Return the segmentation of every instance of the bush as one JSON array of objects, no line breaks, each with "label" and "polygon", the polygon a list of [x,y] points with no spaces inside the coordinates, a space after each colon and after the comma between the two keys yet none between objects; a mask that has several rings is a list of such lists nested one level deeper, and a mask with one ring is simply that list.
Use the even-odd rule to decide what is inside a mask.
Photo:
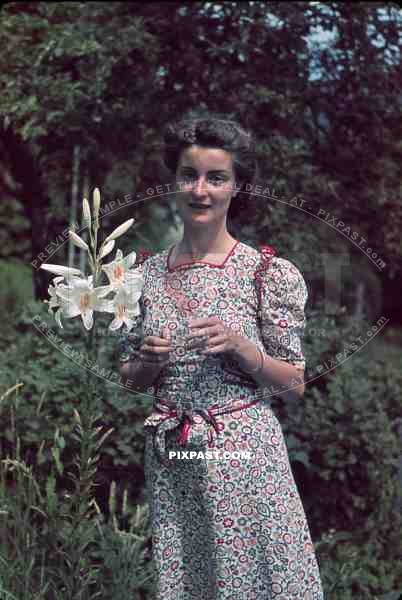
[{"label": "bush", "polygon": [[306,377],[311,381],[299,406],[294,403],[278,403],[277,409],[280,413],[294,471],[302,496],[313,536],[324,540],[318,547],[327,593],[331,599],[373,598],[396,589],[402,589],[401,491],[400,470],[402,451],[400,428],[402,374],[400,354],[379,338],[357,352],[343,363],[317,379],[315,366],[327,362],[372,326],[366,322],[353,322],[344,315],[333,318],[332,326],[329,319],[321,319],[321,325],[329,334],[325,339],[306,339],[306,351],[309,367]]},{"label": "bush", "polygon": [[376,547],[370,544],[363,546],[353,543],[351,535],[346,533],[337,533],[331,530],[328,534],[324,534],[316,544],[317,551],[321,567],[321,575],[327,598],[331,600],[365,600],[369,598],[375,600],[400,600],[402,592],[400,572],[393,561],[386,560],[378,556]]},{"label": "bush", "polygon": [[[52,465],[47,475],[40,466],[43,444],[39,447],[31,466],[20,455],[21,441],[14,427],[16,453],[2,457],[0,464],[0,504],[1,510],[0,533],[1,597],[28,600],[35,598],[42,600],[92,600],[96,598],[108,598],[118,600],[141,600],[152,584],[152,574],[146,546],[149,538],[147,507],[137,507],[135,511],[128,503],[126,490],[118,516],[116,501],[116,485],[112,486],[109,496],[110,519],[106,519],[93,497],[100,448],[110,433],[95,425],[100,418],[83,419],[75,410],[70,430],[64,437],[57,428],[51,447]],[[63,449],[73,445],[77,447],[71,471],[65,474],[70,484],[69,488],[59,485],[64,471],[61,456]],[[20,385],[20,383],[0,397],[4,414],[6,409],[5,402]],[[9,408],[15,414],[15,402]],[[125,528],[120,526],[125,519]]]},{"label": "bush", "polygon": [[0,276],[2,284],[0,295],[0,315],[7,318],[7,323],[20,311],[27,301],[33,299],[33,291],[32,270],[30,266],[15,262],[0,260]]}]

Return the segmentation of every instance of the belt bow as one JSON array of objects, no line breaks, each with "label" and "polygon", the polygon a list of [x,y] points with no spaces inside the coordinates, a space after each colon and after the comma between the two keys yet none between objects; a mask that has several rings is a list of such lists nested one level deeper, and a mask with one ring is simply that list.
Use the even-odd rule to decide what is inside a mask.
[{"label": "belt bow", "polygon": [[201,408],[195,409],[189,409],[182,406],[172,405],[164,401],[159,401],[154,408],[157,412],[150,415],[144,423],[144,428],[148,427],[154,430],[153,442],[155,451],[160,462],[169,467],[171,463],[166,456],[166,433],[181,427],[178,443],[182,447],[187,445],[190,435],[191,429],[194,424],[194,414],[199,414],[209,426],[208,433],[208,446],[212,445],[212,427],[215,431],[217,436],[219,436],[220,431],[216,416],[247,408],[258,403],[259,399],[238,406]]},{"label": "belt bow", "polygon": [[[157,410],[166,414],[152,415],[144,422],[144,427],[154,427],[154,447],[159,460],[168,467],[170,463],[166,458],[166,432],[181,428],[178,444],[183,447],[187,445],[190,435],[191,429],[195,422],[194,415],[199,414],[207,424],[213,427],[217,435],[219,435],[219,427],[216,419],[211,409],[204,408],[194,409],[188,409],[180,407],[169,410],[166,404],[159,403],[156,407]],[[208,443],[212,443],[212,433],[209,428],[208,435]]]}]

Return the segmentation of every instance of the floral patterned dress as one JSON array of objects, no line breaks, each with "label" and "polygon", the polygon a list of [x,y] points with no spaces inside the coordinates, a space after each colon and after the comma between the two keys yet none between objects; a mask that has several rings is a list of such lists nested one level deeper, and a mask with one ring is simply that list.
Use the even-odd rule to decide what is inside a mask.
[{"label": "floral patterned dress", "polygon": [[[152,414],[146,419],[145,473],[147,494],[151,513],[153,558],[156,571],[156,600],[322,600],[323,595],[318,567],[305,514],[291,469],[281,427],[271,408],[269,394],[262,394],[255,381],[225,354],[206,355],[177,343],[189,318],[217,316],[237,333],[251,340],[267,354],[304,370],[305,364],[301,342],[305,324],[304,309],[307,298],[307,289],[302,275],[290,261],[277,257],[271,246],[263,246],[261,252],[237,240],[228,255],[218,264],[198,260],[173,267],[169,261],[172,247],[149,257],[138,266],[144,276],[144,287],[135,329],[120,339],[120,361],[135,360],[143,338],[148,335],[162,336],[162,327],[169,326],[175,351],[148,391],[154,402]],[[192,459],[171,457],[174,451],[193,451]]]}]

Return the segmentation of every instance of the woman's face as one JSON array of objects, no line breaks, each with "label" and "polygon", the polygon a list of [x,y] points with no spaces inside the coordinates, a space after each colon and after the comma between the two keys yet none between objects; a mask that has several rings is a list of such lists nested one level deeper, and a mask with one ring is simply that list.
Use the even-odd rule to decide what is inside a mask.
[{"label": "woman's face", "polygon": [[184,223],[194,226],[203,226],[214,223],[219,223],[226,219],[232,196],[236,194],[232,155],[224,150],[193,145],[182,151],[176,173],[176,194],[177,206]]}]

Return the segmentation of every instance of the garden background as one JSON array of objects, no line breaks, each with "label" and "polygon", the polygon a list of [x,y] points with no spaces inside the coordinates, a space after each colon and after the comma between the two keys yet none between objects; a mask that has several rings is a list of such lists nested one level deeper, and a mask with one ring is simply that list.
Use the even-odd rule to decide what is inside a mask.
[{"label": "garden background", "polygon": [[[83,341],[79,320],[68,321],[61,335],[44,304],[50,275],[36,268],[56,250],[50,262],[84,267],[84,255],[64,240],[67,227],[81,220],[81,198],[99,186],[105,205],[117,204],[103,215],[102,226],[107,233],[124,220],[135,216],[135,225],[125,237],[123,250],[161,251],[181,237],[181,225],[172,195],[148,192],[170,180],[160,161],[162,126],[190,110],[208,110],[237,119],[256,134],[263,186],[275,190],[278,200],[261,195],[233,226],[235,235],[250,245],[270,244],[299,267],[309,287],[305,344],[308,386],[300,405],[275,402],[316,546],[327,600],[372,599],[396,600],[402,596],[401,488],[402,480],[401,233],[402,221],[401,153],[402,16],[397,2],[223,2],[219,3],[149,2],[10,2],[0,12],[0,112],[0,312],[0,413],[0,590],[3,598],[23,600],[151,599],[152,579],[149,526],[144,491],[142,423],[153,403],[146,395],[134,395],[103,379],[91,428],[80,421],[88,374],[53,345],[31,322],[38,315],[77,349]],[[116,369],[116,340],[99,318],[98,357],[105,369]],[[342,353],[359,337],[368,341],[345,360]]]}]

